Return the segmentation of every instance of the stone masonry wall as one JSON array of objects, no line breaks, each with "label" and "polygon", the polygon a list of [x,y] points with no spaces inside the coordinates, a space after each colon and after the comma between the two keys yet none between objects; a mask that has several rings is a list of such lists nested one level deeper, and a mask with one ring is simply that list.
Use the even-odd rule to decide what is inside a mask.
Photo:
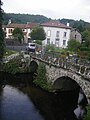
[{"label": "stone masonry wall", "polygon": [[82,89],[84,92],[89,102],[90,96],[90,83],[87,79],[80,75],[70,70],[66,70],[61,68],[57,68],[52,66],[50,68],[47,64],[46,66],[47,76],[49,81],[52,82],[52,85],[55,81],[56,80],[61,77],[63,76],[67,76],[71,78],[71,79],[76,81]]}]

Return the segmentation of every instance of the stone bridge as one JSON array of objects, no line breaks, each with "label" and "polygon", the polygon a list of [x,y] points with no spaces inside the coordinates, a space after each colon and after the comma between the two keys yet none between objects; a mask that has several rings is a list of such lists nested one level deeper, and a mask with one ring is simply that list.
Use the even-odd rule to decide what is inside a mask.
[{"label": "stone bridge", "polygon": [[30,58],[31,63],[34,62],[35,62],[39,65],[40,62],[44,63],[46,67],[47,76],[47,80],[51,82],[54,86],[55,84],[55,88],[58,89],[63,90],[67,90],[74,89],[76,86],[76,84],[80,86],[85,94],[89,102],[90,98],[90,66],[86,65],[85,67],[85,64],[72,64],[71,61],[64,61],[59,63],[59,64],[54,62],[39,58],[31,55],[30,57],[31,59]]}]

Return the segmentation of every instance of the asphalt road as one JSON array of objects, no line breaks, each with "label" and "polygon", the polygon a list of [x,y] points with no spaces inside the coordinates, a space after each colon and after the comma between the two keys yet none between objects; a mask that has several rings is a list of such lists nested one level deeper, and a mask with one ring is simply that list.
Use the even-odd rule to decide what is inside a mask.
[{"label": "asphalt road", "polygon": [[[21,51],[26,51],[26,49],[28,45],[18,45],[18,46],[6,45],[6,48],[20,52]],[[36,48],[40,48],[41,50],[41,45],[36,45]]]},{"label": "asphalt road", "polygon": [[26,51],[26,46],[25,45],[19,46],[12,46],[8,45],[10,46],[6,46],[6,48],[20,52],[21,51]]}]

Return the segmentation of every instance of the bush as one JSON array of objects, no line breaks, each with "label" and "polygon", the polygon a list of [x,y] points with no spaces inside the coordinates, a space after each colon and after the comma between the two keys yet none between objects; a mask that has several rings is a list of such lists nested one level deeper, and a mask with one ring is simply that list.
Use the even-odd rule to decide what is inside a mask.
[{"label": "bush", "polygon": [[34,81],[33,82],[37,85],[46,90],[49,90],[51,88],[51,84],[47,83],[46,70],[45,65],[41,63],[40,63],[38,67],[37,74],[37,75]]},{"label": "bush", "polygon": [[75,39],[72,39],[68,41],[68,48],[70,51],[77,52],[80,47],[80,42],[79,41]]},{"label": "bush", "polygon": [[80,50],[83,51],[89,51],[89,48],[85,47],[80,47]]},{"label": "bush", "polygon": [[3,71],[9,73],[14,74],[23,72],[24,71],[20,68],[21,64],[21,56],[17,56],[17,57],[4,64],[3,65]]},{"label": "bush", "polygon": [[41,40],[37,40],[34,42],[40,45],[42,45],[42,41]]},{"label": "bush", "polygon": [[14,74],[18,72],[20,72],[19,66],[18,62],[14,61],[15,60],[11,60],[7,63],[5,63],[5,65],[3,67],[4,72],[8,72],[9,73]]},{"label": "bush", "polygon": [[87,109],[87,114],[84,119],[85,120],[90,120],[90,106],[88,106]]}]

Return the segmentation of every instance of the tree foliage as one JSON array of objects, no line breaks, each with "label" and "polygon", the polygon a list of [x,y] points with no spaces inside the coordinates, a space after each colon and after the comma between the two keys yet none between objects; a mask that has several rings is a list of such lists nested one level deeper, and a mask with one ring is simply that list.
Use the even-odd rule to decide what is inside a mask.
[{"label": "tree foliage", "polygon": [[0,58],[1,60],[4,54],[4,33],[2,29],[3,16],[3,15],[1,7],[2,3],[1,0],[0,1]]},{"label": "tree foliage", "polygon": [[45,40],[46,36],[45,32],[43,28],[38,26],[38,27],[33,28],[33,29],[30,35],[32,40],[42,40],[40,41]]},{"label": "tree foliage", "polygon": [[50,20],[46,17],[42,15],[38,15],[24,14],[20,14],[8,13],[4,13],[4,24],[7,24],[10,18],[11,19],[12,17],[12,22],[17,23],[23,23],[24,24],[28,22],[42,23],[49,21]]},{"label": "tree foliage", "polygon": [[38,67],[37,74],[37,75],[33,82],[37,85],[46,90],[51,90],[52,87],[50,82],[47,82],[46,69],[44,64],[40,63]]},{"label": "tree foliage", "polygon": [[[36,15],[26,14],[22,14],[8,13],[4,13],[4,24],[7,24],[10,18],[11,19],[12,17],[12,22],[17,23],[25,23],[29,22],[42,23],[47,22],[52,19],[50,18],[48,18],[42,15]],[[85,20],[77,20],[62,18],[64,19],[58,19],[61,23],[65,24],[70,23],[70,26],[75,28],[79,29],[80,32],[82,32],[86,30],[87,29],[89,29],[90,31],[90,23],[88,22],[83,21]]]},{"label": "tree foliage", "polygon": [[79,41],[75,39],[72,39],[68,41],[68,48],[71,52],[72,51],[76,52],[80,46],[80,42]]},{"label": "tree foliage", "polygon": [[90,31],[89,30],[85,30],[82,34],[83,43],[82,43],[84,47],[90,48]]},{"label": "tree foliage", "polygon": [[15,39],[17,39],[21,44],[23,37],[24,39],[24,33],[23,35],[22,29],[18,28],[15,28],[13,31],[13,35]]}]

